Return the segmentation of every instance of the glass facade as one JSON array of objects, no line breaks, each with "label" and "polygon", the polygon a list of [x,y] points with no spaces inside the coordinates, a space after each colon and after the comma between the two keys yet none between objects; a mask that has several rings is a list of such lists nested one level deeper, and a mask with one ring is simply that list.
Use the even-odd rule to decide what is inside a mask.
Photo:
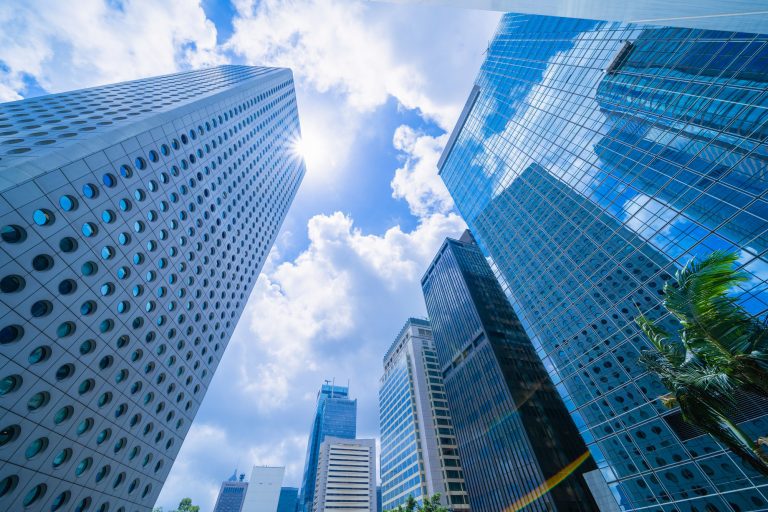
[{"label": "glass facade", "polygon": [[301,489],[298,501],[298,512],[311,512],[313,508],[314,496],[317,477],[319,451],[321,445],[327,436],[342,439],[356,439],[356,422],[357,400],[353,400],[348,397],[348,388],[324,383],[318,393],[316,412],[309,438]]},{"label": "glass facade", "polygon": [[[539,511],[591,511],[597,508],[582,474],[597,469],[565,406],[488,263],[470,233],[466,232],[460,240],[447,239],[422,279],[423,292],[432,327],[438,359],[443,373],[448,404],[452,417],[471,507],[474,512],[489,512],[508,509]],[[551,486],[552,481],[561,480],[557,486]]]},{"label": "glass facade", "polygon": [[282,487],[281,489],[278,503],[277,512],[296,512],[298,500],[298,488],[288,487]]},{"label": "glass facade", "polygon": [[[440,161],[441,176],[486,255],[491,258],[513,306],[618,501],[624,509],[692,511],[758,510],[768,507],[765,489],[768,482],[707,436],[683,423],[678,412],[665,410],[657,400],[666,390],[637,363],[638,352],[648,345],[633,321],[639,311],[675,327],[660,306],[663,283],[690,258],[719,249],[740,251],[740,263],[749,277],[739,291],[743,306],[757,316],[767,311],[768,258],[764,255],[768,225],[766,128],[768,121],[768,36],[509,14],[503,17],[463,114]],[[765,404],[745,404],[739,422],[753,436],[763,435],[768,428]]]},{"label": "glass facade", "polygon": [[381,445],[381,494],[384,510],[392,510],[405,503],[410,495],[419,502],[440,492],[444,506],[455,511],[468,509],[468,500],[442,377],[435,350],[430,323],[423,319],[410,318],[403,327],[384,358],[384,369],[379,392],[379,402]]},{"label": "glass facade", "polygon": [[225,66],[0,104],[0,362],[0,510],[76,510],[145,511],[154,504],[192,422],[305,171],[303,161],[293,153],[289,142],[300,135],[292,76],[288,69]]},{"label": "glass facade", "polygon": [[248,483],[240,481],[227,481],[222,484],[213,512],[241,512],[248,487]]}]

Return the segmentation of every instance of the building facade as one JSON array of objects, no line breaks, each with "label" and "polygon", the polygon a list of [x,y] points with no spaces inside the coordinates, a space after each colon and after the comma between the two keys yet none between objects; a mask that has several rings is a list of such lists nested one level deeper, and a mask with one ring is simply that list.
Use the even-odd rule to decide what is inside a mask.
[{"label": "building facade", "polygon": [[280,493],[279,501],[278,503],[277,512],[296,512],[298,500],[298,495],[299,489],[294,487],[282,487]]},{"label": "building facade", "polygon": [[236,472],[227,481],[223,482],[213,510],[213,512],[242,512],[243,504],[248,487],[248,483],[244,481],[245,474],[241,474],[238,481]]},{"label": "building facade", "polygon": [[[663,284],[690,259],[719,249],[739,251],[742,268],[749,277],[738,292],[747,311],[760,316],[768,310],[766,241],[768,206],[766,202],[768,154],[765,144],[768,68],[768,38],[764,35],[670,28],[537,16],[505,15],[489,48],[488,55],[439,165],[441,176],[486,256],[491,257],[504,288],[618,503],[626,510],[760,510],[768,507],[767,481],[721,446],[681,420],[679,412],[666,410],[657,399],[667,391],[636,362],[640,351],[649,345],[633,321],[639,312],[676,328],[660,307]],[[759,401],[743,405],[739,423],[755,438],[768,430],[767,405]]]},{"label": "building facade", "polygon": [[248,483],[248,488],[243,503],[242,512],[276,512],[281,494],[282,484],[285,471],[285,467],[253,466],[250,479]]},{"label": "building facade", "polygon": [[326,381],[318,393],[316,410],[309,438],[303,477],[299,498],[299,512],[311,512],[313,508],[320,446],[327,436],[344,439],[354,439],[356,435],[356,421],[357,401],[349,398],[348,387],[337,386]]},{"label": "building facade", "polygon": [[44,510],[145,511],[154,504],[175,459],[304,174],[304,163],[292,150],[290,141],[300,136],[292,76],[288,69],[225,66],[47,96],[0,105],[0,402],[0,510]]},{"label": "building facade", "polygon": [[419,502],[439,492],[444,505],[451,510],[469,510],[468,499],[441,373],[432,337],[432,330],[429,321],[416,318],[409,318],[384,357],[384,373],[381,379],[379,398],[381,449],[381,483],[382,505],[385,510],[392,510],[405,503],[410,495]]},{"label": "building facade", "polygon": [[374,439],[346,439],[326,437],[320,446],[318,457],[318,467],[313,506],[313,512],[374,512],[377,506],[376,495],[376,452]]},{"label": "building facade", "polygon": [[[595,465],[562,401],[480,249],[468,231],[458,240],[446,239],[421,281],[451,413],[472,511],[516,510],[528,505],[532,511],[565,510],[596,510],[594,500],[583,477],[584,472],[595,470]],[[565,475],[557,486],[546,490],[560,475]]]}]

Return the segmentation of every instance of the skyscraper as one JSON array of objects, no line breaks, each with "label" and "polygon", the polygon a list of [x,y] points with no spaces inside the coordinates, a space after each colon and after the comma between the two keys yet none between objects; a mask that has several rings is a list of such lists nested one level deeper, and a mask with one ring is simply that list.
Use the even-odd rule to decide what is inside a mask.
[{"label": "skyscraper", "polygon": [[433,331],[437,355],[444,378],[445,388],[472,510],[476,512],[489,512],[507,509],[519,510],[528,505],[530,510],[591,511],[597,509],[583,474],[595,470],[595,465],[567,410],[480,249],[468,231],[458,240],[446,240],[422,279],[422,288]]},{"label": "skyscraper", "polygon": [[296,512],[296,509],[298,501],[298,495],[299,489],[294,487],[282,487],[280,493],[279,501],[278,503],[277,512]]},{"label": "skyscraper", "polygon": [[[740,251],[742,264],[749,277],[739,291],[743,306],[754,315],[768,310],[765,245],[768,222],[765,133],[768,38],[764,35],[657,27],[535,16],[505,15],[500,24],[462,116],[439,163],[444,182],[487,256],[491,257],[515,309],[618,502],[627,509],[664,507],[679,510],[754,510],[768,507],[764,478],[657,400],[665,388],[636,361],[640,350],[649,346],[633,321],[638,312],[660,318],[663,283],[690,258],[719,249]],[[741,408],[740,425],[755,438],[768,430],[768,405],[757,400]],[[674,320],[662,318],[674,330]]]},{"label": "skyscraper", "polygon": [[0,342],[3,362],[0,372],[0,510],[145,510],[154,504],[218,364],[304,173],[304,164],[290,146],[300,135],[291,71],[285,69],[224,66],[24,100],[0,106]]},{"label": "skyscraper", "polygon": [[244,481],[245,474],[241,474],[239,480],[236,472],[226,481],[222,483],[217,500],[214,507],[213,512],[242,512],[243,504],[248,487],[248,483]]},{"label": "skyscraper", "polygon": [[356,435],[356,421],[357,401],[348,398],[348,387],[337,386],[326,381],[318,392],[316,412],[309,438],[301,490],[299,496],[299,512],[311,512],[313,507],[320,446],[327,436],[343,439],[354,439]]},{"label": "skyscraper", "polygon": [[327,436],[321,444],[318,457],[318,470],[314,495],[313,512],[374,512],[376,508],[376,452],[374,439],[344,439]]},{"label": "skyscraper", "polygon": [[419,502],[439,492],[443,504],[454,511],[467,510],[469,506],[456,440],[446,399],[443,380],[433,342],[430,322],[421,319],[409,318],[384,357],[384,374],[381,379],[379,402],[381,441],[381,481],[382,505],[385,510],[391,510],[404,503],[411,495]]},{"label": "skyscraper", "polygon": [[285,467],[253,466],[251,476],[245,498],[243,502],[242,512],[277,512],[282,486],[285,471]]}]

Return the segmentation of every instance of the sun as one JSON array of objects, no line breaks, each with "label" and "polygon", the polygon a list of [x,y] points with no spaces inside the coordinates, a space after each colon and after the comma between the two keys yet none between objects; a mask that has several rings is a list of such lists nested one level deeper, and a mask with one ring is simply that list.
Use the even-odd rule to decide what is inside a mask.
[{"label": "sun", "polygon": [[291,142],[291,149],[293,154],[298,157],[303,159],[308,169],[313,168],[318,165],[322,165],[327,157],[324,144],[315,138],[309,137],[305,135],[297,138]]}]

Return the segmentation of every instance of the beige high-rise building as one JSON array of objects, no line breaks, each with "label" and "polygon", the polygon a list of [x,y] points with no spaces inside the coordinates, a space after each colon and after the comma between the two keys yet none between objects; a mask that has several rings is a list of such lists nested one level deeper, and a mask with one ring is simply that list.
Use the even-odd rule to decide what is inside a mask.
[{"label": "beige high-rise building", "polygon": [[313,512],[376,512],[376,456],[375,439],[346,439],[327,437],[320,446]]}]

